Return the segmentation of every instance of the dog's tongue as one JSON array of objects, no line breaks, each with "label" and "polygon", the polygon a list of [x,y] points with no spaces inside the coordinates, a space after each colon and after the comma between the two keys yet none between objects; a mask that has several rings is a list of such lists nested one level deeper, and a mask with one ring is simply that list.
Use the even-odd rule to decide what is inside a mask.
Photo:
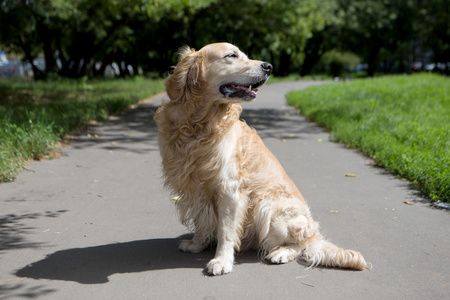
[{"label": "dog's tongue", "polygon": [[258,92],[258,89],[251,89],[251,85],[250,87],[245,86],[235,85],[235,87],[245,91],[249,93],[253,93],[256,96]]}]

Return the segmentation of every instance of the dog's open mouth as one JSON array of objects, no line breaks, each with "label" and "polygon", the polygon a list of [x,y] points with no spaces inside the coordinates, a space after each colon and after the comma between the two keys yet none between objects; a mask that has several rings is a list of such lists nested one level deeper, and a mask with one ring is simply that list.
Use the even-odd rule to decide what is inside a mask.
[{"label": "dog's open mouth", "polygon": [[252,84],[246,84],[228,83],[220,86],[220,91],[225,97],[230,98],[239,98],[243,100],[248,101],[253,100],[256,96],[258,92],[257,88],[264,84],[268,78],[265,78],[261,80]]}]

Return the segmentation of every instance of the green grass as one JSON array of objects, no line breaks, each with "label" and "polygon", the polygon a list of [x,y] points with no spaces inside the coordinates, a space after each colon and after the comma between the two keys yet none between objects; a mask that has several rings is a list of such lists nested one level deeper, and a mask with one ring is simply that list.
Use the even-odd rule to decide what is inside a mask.
[{"label": "green grass", "polygon": [[428,195],[432,201],[450,202],[450,78],[431,74],[421,74],[410,76],[390,76],[373,79],[357,80],[345,83],[324,85],[290,93],[287,98],[291,104],[300,108],[302,114],[330,130],[332,140],[358,149],[375,160],[375,162],[393,173],[409,180],[419,189]]},{"label": "green grass", "polygon": [[102,81],[66,80],[47,82],[28,82],[8,80],[0,80],[0,182],[11,181],[30,159],[40,159],[54,147],[63,137],[91,120],[106,120],[111,114],[125,110],[131,105],[164,90],[162,80],[148,80],[141,77],[131,79]]}]

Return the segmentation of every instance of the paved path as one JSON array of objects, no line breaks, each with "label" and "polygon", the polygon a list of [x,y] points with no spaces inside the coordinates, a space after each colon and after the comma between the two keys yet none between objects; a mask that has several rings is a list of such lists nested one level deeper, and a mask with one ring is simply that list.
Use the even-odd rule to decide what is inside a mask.
[{"label": "paved path", "polygon": [[[233,273],[220,277],[205,277],[201,270],[214,255],[213,249],[200,254],[180,253],[176,247],[177,241],[188,232],[179,224],[168,192],[163,189],[155,126],[152,119],[159,97],[107,122],[90,126],[88,130],[73,137],[59,159],[31,163],[13,183],[0,184],[0,299],[450,299],[450,217],[448,212],[431,208],[404,180],[400,180],[371,165],[371,161],[355,151],[329,141],[329,135],[316,125],[296,115],[294,109],[285,107],[284,93],[305,87],[315,82],[277,83],[263,87],[255,101],[245,105],[244,118],[256,128],[266,144],[279,159],[310,205],[314,216],[321,224],[323,234],[340,246],[358,250],[373,264],[373,269],[360,272],[320,268],[306,270],[303,263],[294,262],[284,265],[269,265],[261,262],[255,252],[239,254]],[[406,205],[403,201],[410,201],[415,205]],[[350,173],[357,177],[345,177]]]}]

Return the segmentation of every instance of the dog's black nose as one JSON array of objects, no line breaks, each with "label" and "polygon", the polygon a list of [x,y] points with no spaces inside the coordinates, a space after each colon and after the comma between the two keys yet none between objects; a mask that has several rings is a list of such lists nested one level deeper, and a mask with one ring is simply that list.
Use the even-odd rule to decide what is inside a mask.
[{"label": "dog's black nose", "polygon": [[270,74],[272,72],[273,68],[273,67],[270,63],[264,62],[261,64],[261,68],[264,69],[262,70],[268,74]]}]

